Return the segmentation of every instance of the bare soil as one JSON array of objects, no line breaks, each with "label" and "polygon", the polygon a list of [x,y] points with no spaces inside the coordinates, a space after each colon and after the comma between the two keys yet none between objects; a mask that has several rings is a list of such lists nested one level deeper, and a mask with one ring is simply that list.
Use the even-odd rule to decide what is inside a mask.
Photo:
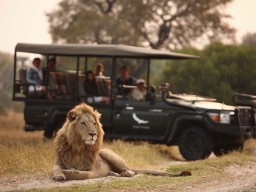
[{"label": "bare soil", "polygon": [[[186,182],[178,187],[174,187],[174,184],[166,185],[154,188],[146,191],[155,191],[159,192],[163,191],[196,192],[227,192],[247,192],[256,191],[256,168],[255,170],[256,162],[252,162],[245,165],[232,165],[228,166],[222,171],[218,177],[214,179],[211,177],[204,176],[201,178],[189,184]],[[56,182],[51,180],[50,176],[31,175],[29,176],[24,175],[22,176],[12,176],[4,177],[0,178],[0,191],[22,190],[39,189],[44,189],[58,187],[67,187],[73,185],[84,185],[96,183],[101,183],[108,182],[116,180],[125,179],[136,179],[136,177],[141,177],[141,175],[138,175],[133,178],[125,178],[109,177],[105,178],[93,179],[81,181],[74,181]],[[121,191],[126,191],[125,189]],[[143,189],[140,191],[144,191]]]}]

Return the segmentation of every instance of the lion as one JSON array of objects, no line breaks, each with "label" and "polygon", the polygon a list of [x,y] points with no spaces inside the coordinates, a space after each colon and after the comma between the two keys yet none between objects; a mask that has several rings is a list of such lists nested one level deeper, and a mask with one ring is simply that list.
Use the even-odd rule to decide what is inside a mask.
[{"label": "lion", "polygon": [[104,132],[100,120],[101,115],[90,106],[84,103],[83,103],[76,106],[68,112],[66,120],[62,127],[58,132],[54,140],[56,155],[56,160],[53,167],[52,175],[52,179],[57,181],[72,180],[82,180],[102,177],[111,176],[131,177],[139,173],[166,176],[180,176],[191,175],[190,172],[183,172],[177,175],[157,171],[143,170],[133,170],[128,167],[126,163],[121,157],[111,150],[102,148]]}]

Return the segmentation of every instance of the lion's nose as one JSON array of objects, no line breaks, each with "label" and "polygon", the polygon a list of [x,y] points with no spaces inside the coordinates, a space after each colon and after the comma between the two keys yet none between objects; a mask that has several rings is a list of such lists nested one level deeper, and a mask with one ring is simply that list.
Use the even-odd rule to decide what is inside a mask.
[{"label": "lion's nose", "polygon": [[97,133],[87,133],[91,136],[94,137],[96,134]]}]

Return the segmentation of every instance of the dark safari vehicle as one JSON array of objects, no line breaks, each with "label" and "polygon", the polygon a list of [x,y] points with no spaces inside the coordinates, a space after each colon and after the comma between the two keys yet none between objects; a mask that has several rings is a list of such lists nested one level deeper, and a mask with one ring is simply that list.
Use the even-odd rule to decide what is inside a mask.
[{"label": "dark safari vehicle", "polygon": [[[256,114],[254,109],[256,97],[251,95],[239,94],[234,94],[234,107],[216,102],[215,99],[194,95],[170,93],[168,83],[159,83],[159,85],[152,85],[152,65],[156,71],[158,63],[164,60],[199,59],[197,56],[176,53],[122,45],[80,45],[72,44],[66,45],[26,44],[18,43],[15,48],[14,65],[14,81],[13,100],[25,102],[24,115],[26,131],[44,130],[45,137],[52,137],[61,126],[65,120],[67,112],[77,104],[85,102],[97,109],[102,115],[101,120],[105,133],[105,137],[113,139],[141,140],[169,145],[178,145],[181,153],[186,160],[194,160],[207,158],[213,152],[218,156],[234,150],[242,149],[246,140],[255,137],[255,122]],[[36,83],[27,78],[41,80]],[[33,59],[33,70],[31,68]],[[95,72],[96,68],[100,70]]]}]

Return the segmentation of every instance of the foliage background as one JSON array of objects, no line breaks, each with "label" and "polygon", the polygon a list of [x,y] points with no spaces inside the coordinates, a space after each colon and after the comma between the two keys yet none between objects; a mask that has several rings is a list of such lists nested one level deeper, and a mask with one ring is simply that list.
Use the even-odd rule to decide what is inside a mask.
[{"label": "foliage background", "polygon": [[[164,61],[154,61],[151,70],[151,79],[150,83],[157,86],[162,82],[169,82],[171,85],[171,91],[175,93],[187,93],[196,94],[216,98],[218,101],[232,104],[232,97],[235,92],[237,92],[256,95],[256,82],[255,78],[256,70],[256,46],[253,46],[245,44],[241,44],[237,45],[233,44],[226,45],[221,43],[212,43],[200,50],[192,47],[183,49],[178,52],[193,54],[200,56],[200,60]],[[17,111],[21,111],[23,109],[22,102],[12,102],[12,93],[13,61],[12,55],[5,53],[0,53],[0,90],[0,112],[3,113],[6,108],[13,108]],[[139,75],[142,72],[138,71]],[[140,68],[137,70],[144,70]]]},{"label": "foliage background", "polygon": [[4,111],[8,108],[13,108],[17,111],[21,111],[23,108],[22,109],[23,104],[20,102],[12,102],[12,97],[13,77],[13,57],[11,54],[7,53],[0,52],[0,114],[6,112]]},{"label": "foliage background", "polygon": [[[154,61],[151,70],[151,77],[150,84],[157,86],[163,82],[167,82],[171,84],[171,91],[175,93],[191,93],[216,98],[218,101],[232,104],[232,96],[235,92],[239,92],[249,94],[256,94],[255,86],[256,82],[254,79],[256,72],[256,33],[249,33],[245,35],[241,44],[237,44],[233,39],[235,31],[226,21],[230,17],[225,11],[225,6],[234,0],[208,0],[207,4],[202,0],[191,0],[187,1],[183,0],[129,0],[61,0],[57,9],[47,13],[49,24],[49,31],[52,37],[53,43],[71,43],[124,44],[142,46],[160,49],[169,49],[184,53],[199,55],[200,60],[166,61]],[[11,102],[12,95],[13,57],[11,54],[0,52],[0,113],[4,112],[6,108],[13,108],[16,110],[22,110],[23,102]],[[137,69],[132,69],[134,77],[144,78],[145,74],[143,71],[146,65],[142,65]],[[200,49],[194,47],[192,43],[199,40],[207,39],[208,45]],[[223,44],[224,41],[232,44]]]},{"label": "foliage background", "polygon": [[181,62],[173,61],[171,65],[166,65],[163,72],[163,76],[166,80],[166,81],[171,83],[171,89],[173,92],[198,94],[215,98],[220,102],[224,101],[225,103],[232,104],[232,97],[235,92],[250,94],[256,94],[255,86],[256,86],[255,76],[256,72],[256,47],[249,46],[244,44],[238,45],[225,45],[221,43],[213,43],[200,50],[193,48],[183,49],[183,52],[193,54],[199,55],[200,59],[197,61],[186,60]]}]

